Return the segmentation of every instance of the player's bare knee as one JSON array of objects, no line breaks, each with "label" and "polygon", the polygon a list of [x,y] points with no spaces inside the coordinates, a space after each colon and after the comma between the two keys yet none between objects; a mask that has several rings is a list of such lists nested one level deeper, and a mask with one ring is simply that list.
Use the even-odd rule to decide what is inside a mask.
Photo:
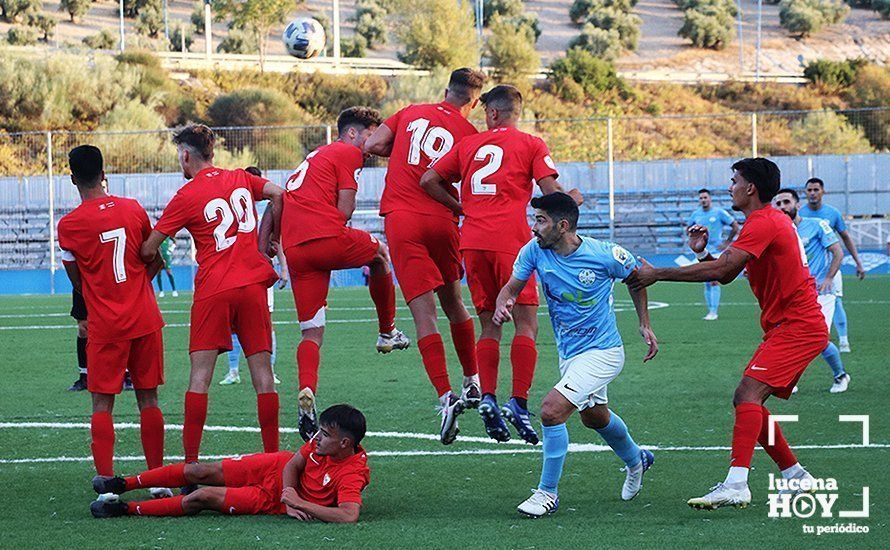
[{"label": "player's bare knee", "polygon": [[112,413],[115,399],[115,395],[111,394],[92,393],[92,413],[105,412]]},{"label": "player's bare knee", "polygon": [[88,334],[88,320],[79,320],[77,323],[77,338],[87,338]]},{"label": "player's bare knee", "polygon": [[[186,463],[183,470],[183,475],[187,482],[194,484],[211,484],[217,476],[217,465],[213,463]],[[200,490],[189,494],[191,496],[200,492]]]},{"label": "player's bare knee", "polygon": [[587,428],[596,430],[604,428],[609,424],[611,415],[607,406],[603,404],[588,408],[581,412],[580,416],[583,424]]},{"label": "player's bare knee", "polygon": [[141,411],[146,408],[159,407],[157,387],[152,389],[135,389],[135,395],[138,409]]}]

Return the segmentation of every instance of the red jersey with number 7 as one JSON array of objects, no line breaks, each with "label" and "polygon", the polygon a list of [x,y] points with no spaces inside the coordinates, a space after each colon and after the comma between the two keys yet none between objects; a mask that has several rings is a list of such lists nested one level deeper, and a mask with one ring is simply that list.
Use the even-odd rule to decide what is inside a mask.
[{"label": "red jersey with number 7", "polygon": [[[420,104],[407,106],[383,122],[395,134],[385,179],[385,187],[381,198],[380,215],[384,216],[391,212],[399,210],[454,219],[454,215],[448,208],[431,198],[419,185],[421,177],[431,164],[448,152],[465,137],[477,134],[477,130],[460,112],[458,108],[447,102],[435,104]],[[457,198],[457,190],[452,188],[452,194]]]},{"label": "red jersey with number 7", "polygon": [[259,251],[257,231],[258,218],[254,202],[263,199],[263,188],[268,181],[242,170],[228,170],[212,167],[200,171],[181,188],[166,207],[154,229],[171,237],[185,227],[194,239],[198,269],[195,279],[195,301],[204,299],[224,291],[259,283],[271,286],[278,278],[269,260]]},{"label": "red jersey with number 7", "polygon": [[761,325],[764,333],[785,322],[798,322],[811,323],[816,333],[825,329],[825,323],[818,300],[815,281],[809,270],[805,250],[791,219],[783,211],[768,206],[753,212],[747,217],[739,236],[731,246],[753,255],[746,265],[750,286],[761,308]]},{"label": "red jersey with number 7", "polygon": [[316,239],[340,236],[346,232],[346,218],[338,208],[339,190],[358,190],[357,180],[364,162],[362,150],[353,145],[338,141],[318,148],[309,154],[287,181],[281,232],[282,246],[286,248]]},{"label": "red jersey with number 7", "polygon": [[138,338],[157,331],[164,325],[140,251],[142,244],[151,232],[151,224],[145,211],[136,200],[113,196],[107,196],[85,201],[58,222],[58,236],[63,262],[75,262],[80,272],[83,293],[89,315],[88,338],[95,343],[109,343]]},{"label": "red jersey with number 7", "polygon": [[433,165],[432,169],[447,181],[461,180],[461,201],[465,215],[461,231],[461,250],[484,250],[514,254],[531,239],[527,216],[527,207],[531,198],[535,181],[558,174],[544,140],[511,127],[494,129],[466,138]]}]

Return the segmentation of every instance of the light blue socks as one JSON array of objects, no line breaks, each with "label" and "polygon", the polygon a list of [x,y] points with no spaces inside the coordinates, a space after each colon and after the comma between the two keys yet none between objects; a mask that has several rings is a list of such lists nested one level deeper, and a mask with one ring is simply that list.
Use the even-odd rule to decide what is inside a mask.
[{"label": "light blue socks", "polygon": [[641,448],[633,441],[623,420],[616,413],[611,412],[610,422],[606,427],[596,430],[614,451],[625,463],[629,467],[633,467],[640,463]]},{"label": "light blue socks", "polygon": [[543,463],[539,488],[544,491],[556,495],[559,480],[561,476],[569,442],[568,433],[565,423],[552,426],[542,426],[543,434]]},{"label": "light blue socks", "polygon": [[843,365],[838,347],[834,343],[830,342],[822,353],[822,357],[827,362],[831,369],[835,378],[836,378],[846,373]]},{"label": "light blue socks", "polygon": [[837,330],[838,336],[842,338],[846,338],[848,334],[847,327],[847,317],[842,303],[842,299],[839,295],[836,300],[833,324]]},{"label": "light blue socks", "polygon": [[229,368],[230,372],[238,372],[239,368],[239,364],[240,358],[242,354],[242,348],[239,340],[236,334],[232,333],[232,337],[233,349],[228,352]]}]

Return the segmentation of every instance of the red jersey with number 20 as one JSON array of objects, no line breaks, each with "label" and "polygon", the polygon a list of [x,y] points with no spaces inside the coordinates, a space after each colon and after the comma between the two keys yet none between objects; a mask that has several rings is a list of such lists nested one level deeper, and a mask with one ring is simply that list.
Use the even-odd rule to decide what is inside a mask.
[{"label": "red jersey with number 20", "polygon": [[140,252],[141,246],[150,233],[152,228],[146,212],[136,200],[113,196],[107,196],[86,201],[60,220],[58,226],[58,235],[63,262],[76,262],[80,273],[83,293],[89,314],[88,337],[92,343],[109,343],[138,338],[159,330],[164,324]]},{"label": "red jersey with number 20", "polygon": [[[420,104],[407,106],[383,122],[395,134],[385,179],[385,186],[381,199],[380,214],[384,216],[393,211],[402,210],[420,214],[432,215],[454,219],[454,215],[448,208],[431,198],[419,185],[421,177],[431,164],[447,153],[465,137],[477,134],[477,130],[460,112],[456,107],[446,102],[436,104]],[[457,199],[457,189],[451,191]]]},{"label": "red jersey with number 20", "polygon": [[761,308],[761,325],[764,333],[785,322],[800,322],[811,323],[819,330],[824,330],[825,324],[820,307],[814,279],[810,273],[804,248],[791,219],[783,212],[770,206],[752,212],[747,218],[739,236],[732,246],[754,256],[745,264],[750,285]]},{"label": "red jersey with number 20", "polygon": [[346,219],[338,208],[339,190],[357,190],[358,186],[357,180],[365,159],[362,152],[357,146],[338,141],[318,148],[309,154],[287,181],[281,234],[282,244],[286,248],[316,239],[339,236],[346,232]]},{"label": "red jersey with number 20", "polygon": [[195,300],[200,300],[224,291],[263,282],[267,287],[273,284],[278,278],[270,263],[258,249],[257,226],[257,214],[254,201],[263,199],[263,187],[268,181],[242,170],[228,170],[212,167],[200,171],[180,189],[167,206],[154,229],[172,238],[181,228],[187,229],[194,239],[198,269],[195,279]]},{"label": "red jersey with number 20", "polygon": [[550,176],[557,177],[558,173],[544,140],[511,127],[494,129],[466,138],[431,167],[447,181],[461,180],[461,201],[465,215],[461,231],[461,250],[486,250],[498,252],[515,253],[531,239],[527,216],[527,207],[533,191],[534,181]]}]

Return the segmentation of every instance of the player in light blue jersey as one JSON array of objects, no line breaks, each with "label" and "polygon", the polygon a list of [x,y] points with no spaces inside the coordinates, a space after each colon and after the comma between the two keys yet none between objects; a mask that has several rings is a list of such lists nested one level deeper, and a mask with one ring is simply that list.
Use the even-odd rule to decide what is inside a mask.
[{"label": "player in light blue jersey", "polygon": [[[518,506],[519,513],[535,517],[555,512],[558,507],[557,489],[569,443],[566,421],[578,409],[583,425],[597,431],[626,465],[626,478],[621,491],[622,500],[630,500],[641,490],[643,473],[650,467],[654,459],[653,453],[636,445],[622,419],[607,407],[607,386],[622,370],[624,363],[624,348],[617,328],[613,302],[613,281],[625,279],[637,265],[634,256],[618,245],[576,235],[578,208],[574,200],[566,193],[552,193],[530,201],[536,212],[532,230],[536,238],[522,248],[515,262],[512,277],[498,295],[493,321],[498,325],[511,320],[513,304],[532,274],[536,271],[543,288],[558,349],[561,379],[547,395],[541,405],[541,417],[543,432],[543,463],[540,484],[530,497]],[[653,358],[658,351],[657,339],[650,327],[646,291],[630,293],[640,322],[640,332],[650,348],[643,362]]]},{"label": "player in light blue jersey", "polygon": [[[833,282],[835,274],[839,271],[843,254],[837,235],[826,220],[818,218],[802,218],[799,212],[799,196],[795,190],[788,188],[779,190],[773,201],[774,206],[789,215],[795,225],[804,250],[810,272],[815,279],[819,294],[818,299],[829,330],[835,313],[836,299]],[[832,369],[834,381],[829,391],[833,393],[841,393],[847,390],[850,378],[843,365],[838,348],[834,343],[830,342],[821,355]]]},{"label": "player in light blue jersey", "polygon": [[[686,221],[686,227],[699,226],[707,227],[710,235],[714,236],[715,245],[709,245],[709,252],[716,257],[732,243],[735,237],[739,232],[739,224],[731,214],[725,210],[713,206],[710,190],[703,188],[698,191],[698,196],[700,207],[690,214]],[[704,319],[709,321],[718,319],[718,311],[721,295],[721,287],[718,281],[704,282],[704,292],[705,300],[708,311]],[[725,240],[721,239],[724,231],[728,227],[730,231]]]},{"label": "player in light blue jersey", "polygon": [[[855,263],[857,276],[860,280],[865,278],[865,271],[859,257],[857,249],[847,230],[843,217],[839,210],[822,202],[824,191],[824,182],[818,178],[810,178],[806,183],[807,203],[800,207],[799,213],[802,218],[818,218],[826,220],[843,242]],[[834,279],[834,287],[837,298],[834,322],[839,338],[839,347],[841,352],[851,352],[848,337],[847,316],[842,304],[843,288],[843,279],[839,270]]]}]

